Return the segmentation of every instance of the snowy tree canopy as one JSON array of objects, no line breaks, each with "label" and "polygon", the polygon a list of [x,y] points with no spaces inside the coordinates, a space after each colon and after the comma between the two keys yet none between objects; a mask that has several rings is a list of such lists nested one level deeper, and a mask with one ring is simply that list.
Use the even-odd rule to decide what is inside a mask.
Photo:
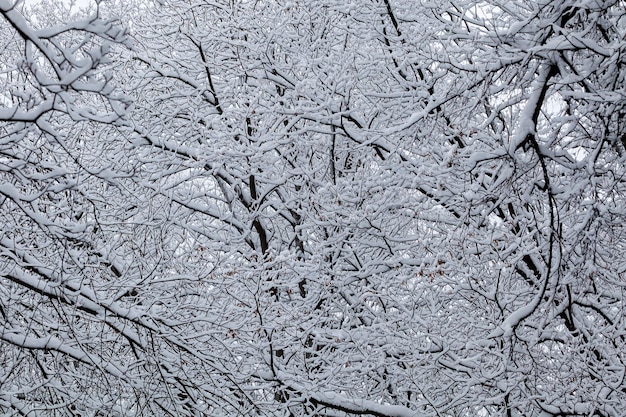
[{"label": "snowy tree canopy", "polygon": [[380,417],[481,416],[621,416],[626,408],[626,322],[626,210],[626,8],[624,2],[596,0],[496,0],[478,1],[328,0],[102,1],[85,10],[64,2],[0,0],[0,413],[9,416],[376,416]]}]

